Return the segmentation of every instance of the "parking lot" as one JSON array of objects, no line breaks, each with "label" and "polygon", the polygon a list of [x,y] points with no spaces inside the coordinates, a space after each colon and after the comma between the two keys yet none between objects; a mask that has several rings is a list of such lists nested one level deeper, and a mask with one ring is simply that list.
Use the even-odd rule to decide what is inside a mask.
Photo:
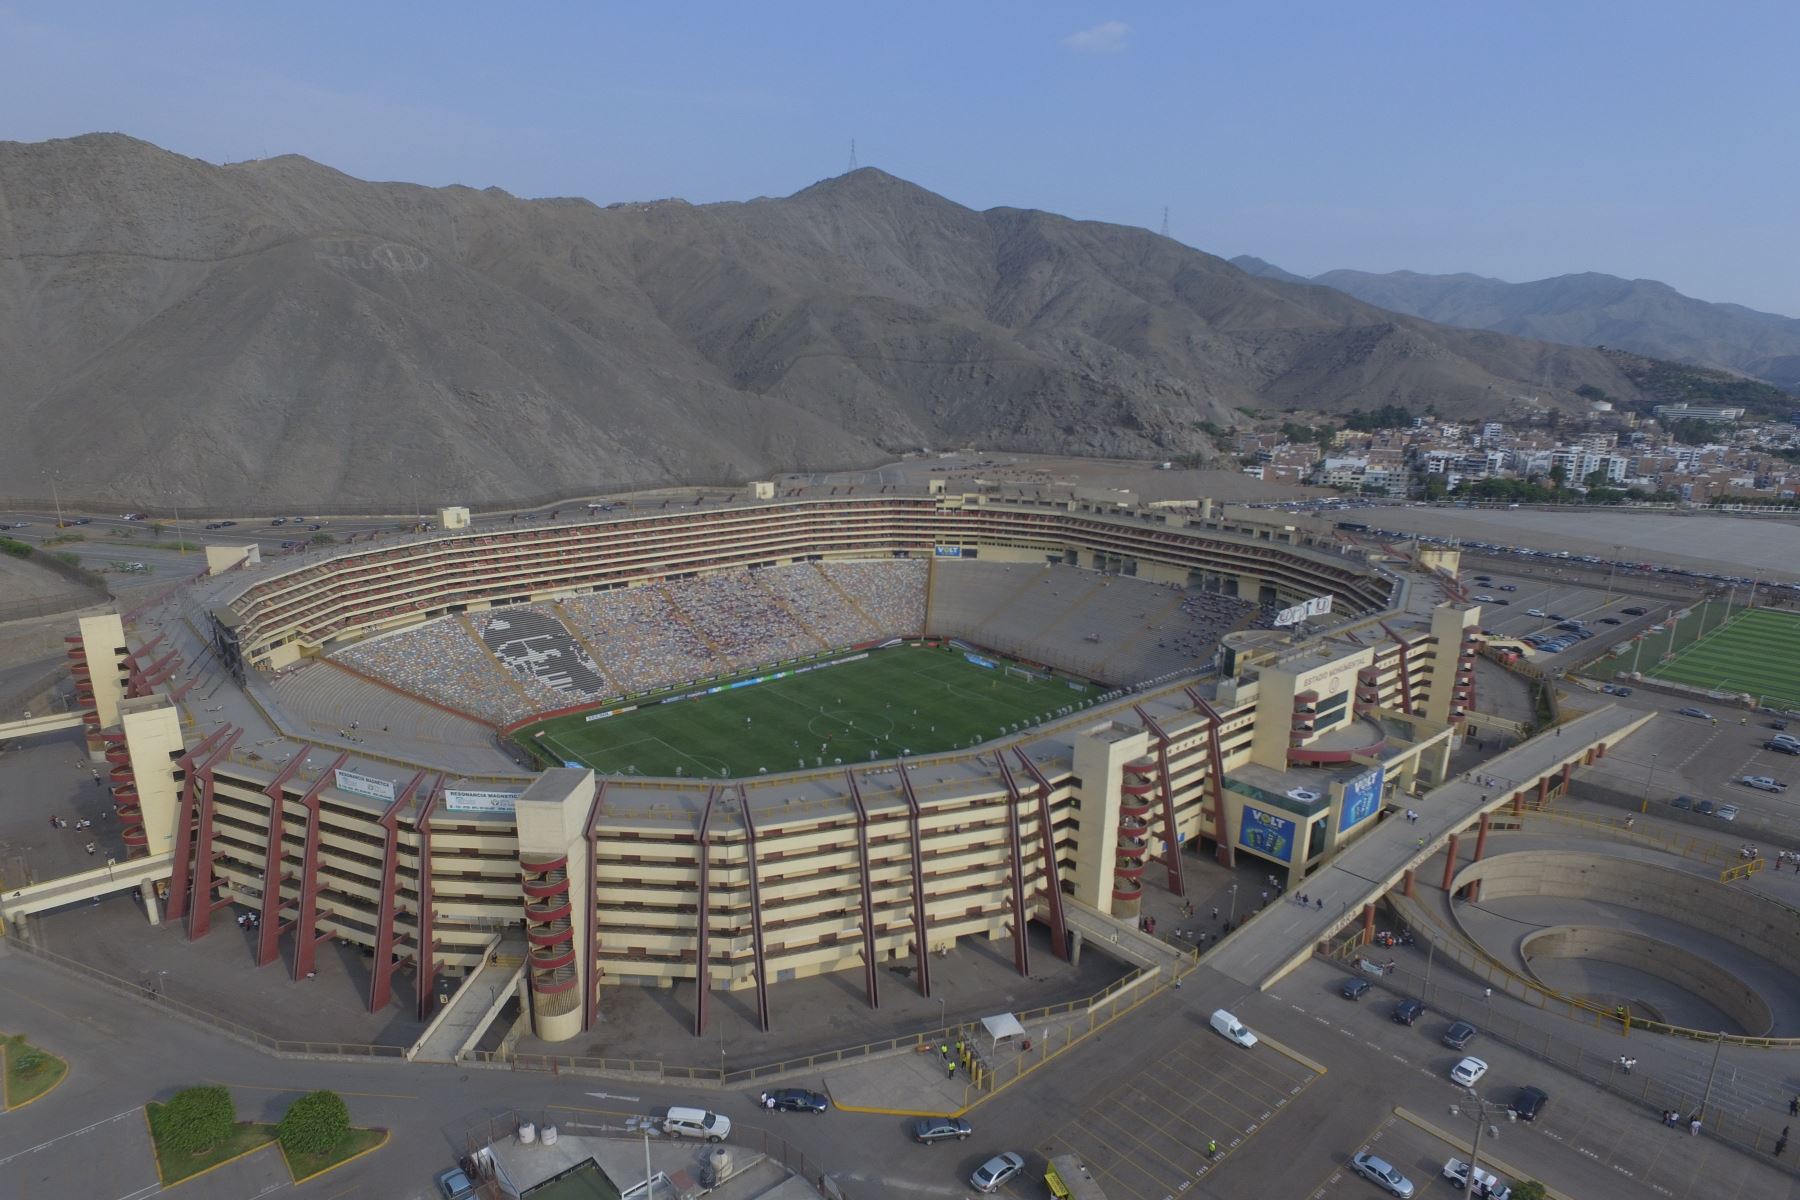
[{"label": "parking lot", "polygon": [[1604,590],[1567,582],[1545,580],[1507,574],[1503,569],[1478,566],[1464,570],[1463,580],[1473,601],[1482,607],[1481,627],[1499,638],[1524,639],[1540,635],[1548,637],[1570,632],[1556,628],[1561,621],[1580,621],[1593,634],[1590,640],[1571,635],[1568,648],[1558,653],[1528,652],[1532,662],[1558,665],[1564,656],[1573,656],[1593,642],[1610,645],[1651,624],[1669,611],[1669,604],[1615,590],[1610,595]]},{"label": "parking lot", "polygon": [[1269,1124],[1318,1077],[1318,1072],[1265,1044],[1243,1052],[1208,1032],[1198,1032],[1171,1048],[1147,1070],[1124,1079],[1095,1097],[1081,1114],[1052,1137],[1050,1154],[1074,1152],[1082,1155],[1113,1200],[1156,1200],[1183,1191],[1209,1170],[1207,1143],[1217,1140],[1221,1165],[1235,1148]]}]

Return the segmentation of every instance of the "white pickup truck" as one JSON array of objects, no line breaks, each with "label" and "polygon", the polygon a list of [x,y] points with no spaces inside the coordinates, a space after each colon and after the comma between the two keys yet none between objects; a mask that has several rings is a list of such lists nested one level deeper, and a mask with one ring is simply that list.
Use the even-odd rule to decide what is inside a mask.
[{"label": "white pickup truck", "polygon": [[[1483,1200],[1509,1200],[1510,1190],[1498,1177],[1479,1168],[1474,1168],[1474,1187],[1471,1194]],[[1453,1156],[1444,1165],[1441,1175],[1459,1190],[1470,1188],[1471,1165],[1467,1162]]]}]

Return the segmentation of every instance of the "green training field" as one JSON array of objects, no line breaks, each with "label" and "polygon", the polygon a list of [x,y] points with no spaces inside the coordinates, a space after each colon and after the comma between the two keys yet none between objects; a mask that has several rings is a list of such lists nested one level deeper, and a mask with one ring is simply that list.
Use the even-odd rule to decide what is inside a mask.
[{"label": "green training field", "polygon": [[519,731],[514,737],[550,761],[579,761],[603,773],[716,778],[867,761],[960,748],[1001,735],[1094,697],[1102,689],[1057,678],[1030,678],[969,663],[959,650],[901,645],[871,652],[866,659],[821,666],[806,673],[668,704],[655,704],[590,723],[577,713]]},{"label": "green training field", "polygon": [[[1748,693],[1783,708],[1800,707],[1800,614],[1753,608],[1739,613],[1714,631],[1679,649],[1669,660],[1644,668],[1646,676],[1720,691]],[[1655,644],[1653,640],[1646,645],[1646,657]]]}]

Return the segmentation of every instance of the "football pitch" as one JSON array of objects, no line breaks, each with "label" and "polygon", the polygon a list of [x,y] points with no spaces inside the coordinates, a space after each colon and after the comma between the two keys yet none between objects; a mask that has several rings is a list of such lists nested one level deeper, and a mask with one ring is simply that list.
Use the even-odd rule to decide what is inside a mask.
[{"label": "football pitch", "polygon": [[1681,649],[1667,660],[1645,670],[1646,676],[1723,692],[1747,693],[1781,708],[1800,708],[1800,614],[1764,609],[1753,609],[1740,612],[1720,627]]},{"label": "football pitch", "polygon": [[577,713],[519,731],[515,738],[552,762],[580,762],[602,773],[715,778],[855,763],[962,748],[1021,729],[1094,699],[1103,689],[1076,681],[1032,675],[995,656],[978,655],[995,666],[980,666],[950,647],[896,646],[818,665],[800,673],[668,703],[655,703],[592,722]]}]

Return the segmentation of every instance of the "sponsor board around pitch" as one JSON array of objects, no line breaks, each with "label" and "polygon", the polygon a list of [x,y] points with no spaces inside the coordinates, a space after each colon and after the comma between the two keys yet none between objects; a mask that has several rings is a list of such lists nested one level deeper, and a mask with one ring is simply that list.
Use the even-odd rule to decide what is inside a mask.
[{"label": "sponsor board around pitch", "polygon": [[1333,596],[1329,594],[1322,596],[1314,597],[1300,604],[1281,610],[1273,622],[1276,627],[1283,627],[1293,625],[1314,616],[1329,614],[1332,610]]},{"label": "sponsor board around pitch", "polygon": [[395,798],[394,785],[391,781],[369,777],[338,768],[335,772],[335,787],[340,791],[369,798],[392,802]]},{"label": "sponsor board around pitch", "polygon": [[518,792],[456,789],[445,789],[444,794],[445,808],[450,811],[511,813],[515,811]]},{"label": "sponsor board around pitch", "polygon": [[1283,862],[1291,862],[1296,826],[1293,821],[1247,804],[1242,807],[1238,843],[1245,848],[1267,857]]},{"label": "sponsor board around pitch", "polygon": [[964,652],[964,658],[970,663],[979,667],[991,670],[998,669],[998,664],[994,661],[972,653]]},{"label": "sponsor board around pitch", "polygon": [[1385,775],[1381,767],[1375,767],[1351,779],[1345,784],[1338,828],[1340,834],[1348,831],[1375,814],[1381,806]]}]

